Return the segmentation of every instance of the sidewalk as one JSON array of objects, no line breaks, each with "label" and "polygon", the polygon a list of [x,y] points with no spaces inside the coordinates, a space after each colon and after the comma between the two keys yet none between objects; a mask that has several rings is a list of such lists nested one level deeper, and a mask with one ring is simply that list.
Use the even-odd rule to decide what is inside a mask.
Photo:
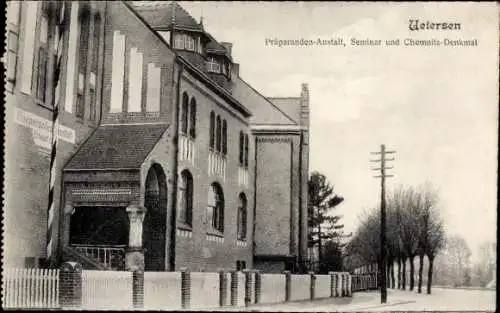
[{"label": "sidewalk", "polygon": [[343,312],[367,310],[396,305],[411,303],[416,302],[407,294],[390,292],[390,296],[386,304],[380,304],[380,293],[377,291],[371,291],[369,292],[362,292],[354,293],[353,297],[345,298],[327,298],[310,301],[311,300],[298,301],[276,304],[255,304],[248,307],[232,307],[211,309],[211,311],[248,311],[252,312],[269,311],[295,312],[299,311],[304,312],[326,312],[339,311]]}]

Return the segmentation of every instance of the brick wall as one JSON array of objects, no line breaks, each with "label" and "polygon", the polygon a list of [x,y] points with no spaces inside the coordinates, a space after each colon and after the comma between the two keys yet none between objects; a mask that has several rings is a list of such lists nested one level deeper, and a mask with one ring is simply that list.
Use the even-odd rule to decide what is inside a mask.
[{"label": "brick wall", "polygon": [[[238,185],[239,137],[239,130],[249,133],[249,127],[246,121],[239,113],[235,113],[224,100],[217,96],[188,73],[185,71],[181,84],[181,93],[186,92],[190,99],[194,97],[197,103],[197,112],[195,150],[194,165],[188,160],[179,160],[179,173],[186,169],[190,171],[193,177],[193,223],[192,232],[183,232],[183,236],[177,236],[176,243],[176,269],[183,267],[196,271],[202,268],[207,271],[214,271],[218,268],[236,268],[236,260],[244,260],[248,267],[252,267],[252,231],[253,191],[252,176],[253,161],[251,157],[253,153],[253,146],[251,138],[249,145],[249,166],[250,172],[249,183],[246,187]],[[218,176],[208,174],[209,136],[209,117],[212,110],[223,119],[227,120],[227,150],[227,164],[225,180]],[[206,209],[208,202],[208,193],[210,186],[213,182],[218,182],[223,189],[225,206],[224,215],[224,236],[222,241],[207,240],[208,221],[206,221]],[[247,240],[246,245],[237,245],[237,214],[238,196],[241,192],[245,193],[247,200]]]}]

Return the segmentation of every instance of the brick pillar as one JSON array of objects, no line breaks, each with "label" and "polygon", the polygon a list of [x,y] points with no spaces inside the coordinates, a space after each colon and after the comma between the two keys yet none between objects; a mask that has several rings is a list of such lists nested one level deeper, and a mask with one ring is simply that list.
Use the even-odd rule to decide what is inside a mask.
[{"label": "brick pillar", "polygon": [[183,309],[189,309],[190,307],[191,285],[191,278],[189,270],[186,268],[182,268],[181,271],[181,304]]},{"label": "brick pillar", "polygon": [[238,293],[238,274],[235,270],[231,271],[231,304],[232,306],[236,306],[237,305]]},{"label": "brick pillar", "polygon": [[261,274],[259,271],[255,271],[255,303],[260,303],[261,291]]},{"label": "brick pillar", "polygon": [[309,273],[310,277],[310,299],[313,300],[315,299],[315,293],[316,277],[313,271]]},{"label": "brick pillar", "polygon": [[251,277],[251,273],[248,269],[244,269],[246,270],[243,270],[245,277],[245,299],[244,297],[245,306],[249,306],[251,303],[251,285],[252,281]]},{"label": "brick pillar", "polygon": [[291,272],[289,271],[284,271],[285,277],[285,301],[287,301],[287,302],[291,300]]},{"label": "brick pillar", "polygon": [[219,306],[222,307],[225,305],[226,293],[227,287],[225,273],[223,269],[219,269]]},{"label": "brick pillar", "polygon": [[132,272],[133,282],[133,290],[132,288],[133,294],[132,292],[133,306],[135,308],[143,308],[144,304],[144,272],[142,271],[134,271]]},{"label": "brick pillar", "polygon": [[82,304],[82,267],[80,263],[74,262],[66,262],[62,264],[59,273],[59,302],[62,308],[80,308]]},{"label": "brick pillar", "polygon": [[334,281],[334,272],[329,272],[328,274],[330,277],[330,297],[334,297],[335,296],[334,291],[335,282]]}]

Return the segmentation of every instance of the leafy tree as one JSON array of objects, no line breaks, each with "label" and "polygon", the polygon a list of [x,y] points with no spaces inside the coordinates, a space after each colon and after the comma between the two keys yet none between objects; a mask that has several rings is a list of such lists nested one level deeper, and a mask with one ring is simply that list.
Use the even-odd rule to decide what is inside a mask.
[{"label": "leafy tree", "polygon": [[318,261],[321,266],[323,259],[324,250],[323,246],[326,241],[337,240],[345,236],[342,230],[344,225],[340,223],[341,215],[331,215],[334,208],[344,201],[344,198],[335,194],[333,186],[330,184],[325,175],[318,172],[313,172],[310,177],[308,184],[308,194],[309,198],[308,205],[308,220],[309,232],[308,236],[309,246],[313,246],[318,245]]}]

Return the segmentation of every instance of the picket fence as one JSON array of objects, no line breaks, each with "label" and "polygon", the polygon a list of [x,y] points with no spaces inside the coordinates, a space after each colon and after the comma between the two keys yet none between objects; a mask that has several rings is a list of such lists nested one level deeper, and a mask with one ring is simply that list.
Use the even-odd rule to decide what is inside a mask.
[{"label": "picket fence", "polygon": [[[299,275],[271,274],[259,273],[258,285],[256,272],[249,272],[249,281],[243,272],[236,272],[236,283],[233,287],[231,273],[191,272],[187,283],[188,303],[186,308],[183,303],[182,272],[144,272],[141,294],[144,298],[140,308],[148,310],[172,310],[214,308],[225,306],[239,307],[259,303],[279,303],[290,301],[350,296],[351,290],[362,291],[370,288],[366,275],[356,275],[349,277],[334,279],[332,275]],[[32,308],[63,309],[71,307],[76,309],[91,310],[113,309],[134,310],[133,295],[134,284],[132,272],[122,271],[105,271],[83,270],[81,274],[80,303],[68,306],[60,288],[67,288],[65,278],[60,278],[60,269],[4,269],[2,301],[4,308],[28,309]],[[315,292],[310,291],[314,284]]]},{"label": "picket fence", "polygon": [[15,268],[13,269],[4,269],[2,287],[3,287],[2,298],[3,308],[59,308],[59,269],[37,269]]}]

